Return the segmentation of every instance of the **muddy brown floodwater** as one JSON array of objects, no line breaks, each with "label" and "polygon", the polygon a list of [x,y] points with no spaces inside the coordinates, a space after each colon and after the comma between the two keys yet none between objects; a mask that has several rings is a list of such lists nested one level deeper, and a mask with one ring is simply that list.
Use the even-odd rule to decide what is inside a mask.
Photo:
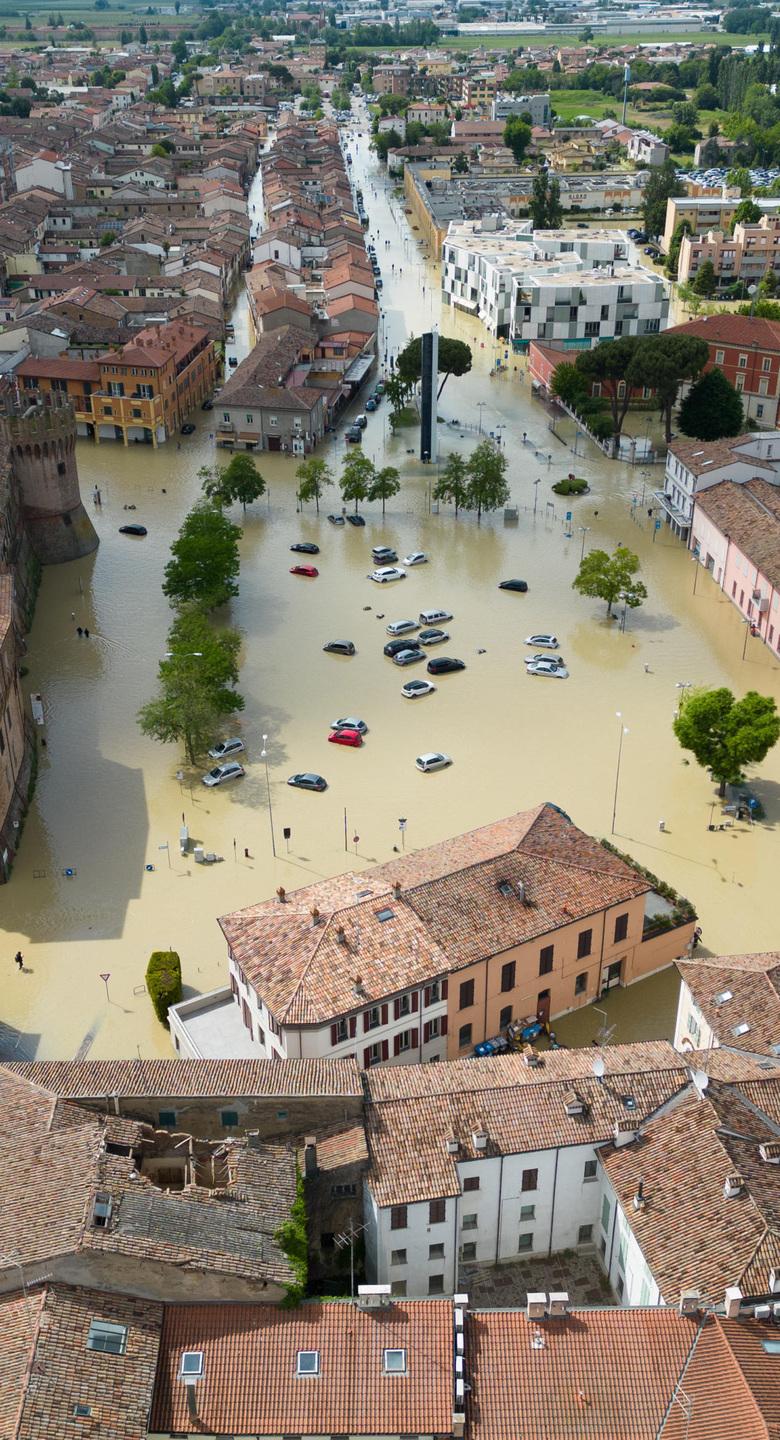
[{"label": "muddy brown floodwater", "polygon": [[[760,767],[756,788],[766,805],[767,821],[709,833],[712,785],[695,764],[687,764],[670,730],[682,681],[780,693],[778,664],[760,642],[747,640],[738,613],[701,572],[694,595],[694,562],[665,530],[654,539],[641,490],[663,480],[608,461],[592,446],[573,460],[571,425],[550,436],[547,410],[531,398],[523,360],[496,379],[487,372],[498,350],[475,322],[444,310],[442,330],[468,339],[475,349],[474,371],[443,390],[440,433],[442,453],[472,447],[477,430],[502,430],[519,522],[429,512],[432,473],[414,458],[415,430],[389,436],[386,404],[370,417],[363,448],[403,470],[403,487],[383,522],[379,506],[366,506],[367,528],[333,527],[324,513],[340,507],[335,490],[320,515],[296,515],[294,464],[284,456],[261,457],[270,494],[245,516],[240,591],[229,618],[243,633],[242,682],[248,775],[230,789],[208,791],[174,748],[143,739],[134,715],[152,691],[171,616],[159,586],[170,543],[198,491],[197,468],[215,457],[206,413],[192,438],[157,450],[79,445],[83,496],[101,485],[100,550],[78,564],[46,570],[29,645],[29,688],[44,693],[47,724],[37,790],[10,885],[0,891],[6,976],[2,1019],[19,1034],[19,1053],[49,1057],[169,1054],[170,1039],[154,1018],[143,985],[147,955],[160,946],[180,951],[188,994],[224,983],[225,949],[215,916],[287,888],[391,857],[403,816],[410,850],[549,798],[589,832],[610,836],[620,724],[626,726],[617,802],[616,843],[695,900],[710,951],[769,949],[777,939],[771,895],[777,872],[780,750]],[[363,139],[354,149],[384,272],[384,332],[392,351],[439,316],[438,273],[424,260]],[[465,660],[467,671],[438,679],[436,694],[412,704],[400,697],[401,684],[420,670],[400,670],[382,655],[386,623],[436,605],[454,612],[446,651]],[[621,626],[571,589],[584,540],[587,548],[624,542],[639,551],[650,600]],[[620,1034],[668,1033],[675,986],[672,973],[606,1003],[621,1010]],[[432,559],[399,584],[379,587],[366,580],[375,543],[428,551]],[[555,630],[572,676],[564,682],[530,677],[522,664],[525,635]],[[360,752],[327,744],[329,722],[344,713],[363,716],[370,730]],[[289,545],[298,538],[321,545],[316,581],[292,577]],[[224,858],[208,869],[178,855],[178,834],[183,814],[192,837]],[[554,497],[550,485],[571,468],[588,478],[592,493],[571,503]],[[287,775],[306,768],[324,773],[330,789],[320,796],[287,788]],[[450,770],[423,776],[413,766],[417,753],[440,747],[454,756]],[[591,1017],[576,1016],[558,1025],[562,1037],[586,1042],[594,1031]],[[150,533],[141,541],[118,535],[128,504]],[[329,638],[351,638],[358,652],[351,660],[322,653]],[[266,734],[277,857],[272,854],[262,735]],[[236,351],[247,348],[243,299],[236,309]],[[526,577],[529,594],[499,592],[500,579]],[[326,452],[335,464],[345,448],[341,437]],[[17,947],[25,954],[25,974],[12,965]],[[564,511],[571,505],[573,531],[567,539]],[[88,625],[90,640],[77,638],[76,624]]]}]

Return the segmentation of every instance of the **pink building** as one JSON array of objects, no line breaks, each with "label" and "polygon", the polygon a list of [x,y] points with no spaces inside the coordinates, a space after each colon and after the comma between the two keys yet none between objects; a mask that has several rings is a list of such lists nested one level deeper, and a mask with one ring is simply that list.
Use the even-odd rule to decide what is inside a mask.
[{"label": "pink building", "polygon": [[717,584],[740,610],[751,627],[751,633],[760,638],[776,652],[780,653],[780,489],[764,480],[755,478],[742,483],[726,479],[696,495],[691,530],[691,547],[701,563],[709,570]]}]

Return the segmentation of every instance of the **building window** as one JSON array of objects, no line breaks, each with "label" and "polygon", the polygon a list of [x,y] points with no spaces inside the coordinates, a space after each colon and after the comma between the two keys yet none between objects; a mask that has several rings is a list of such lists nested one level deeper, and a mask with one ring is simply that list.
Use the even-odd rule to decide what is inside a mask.
[{"label": "building window", "polygon": [[226,423],[230,421],[230,416],[229,412],[223,412],[223,419]]},{"label": "building window", "polygon": [[735,389],[740,393],[744,391],[745,385],[745,376],[742,374],[737,374],[734,381]]},{"label": "building window", "polygon": [[509,961],[502,966],[501,973],[501,990],[504,994],[514,989],[516,980],[516,965],[514,961]]},{"label": "building window", "polygon": [[715,363],[718,365],[722,365],[725,360],[725,352],[722,350],[716,350],[715,355]]},{"label": "building window", "polygon": [[390,1225],[391,1230],[407,1229],[408,1224],[407,1209],[406,1205],[391,1206]]},{"label": "building window", "polygon": [[591,1159],[586,1161],[584,1165],[583,1178],[584,1181],[591,1181],[597,1179],[597,1163],[595,1159]]},{"label": "building window", "polygon": [[756,414],[757,418],[762,418],[764,414],[764,410],[765,408],[763,404],[757,404],[756,409]]},{"label": "building window", "polygon": [[539,972],[539,976],[552,972],[553,968],[554,952],[554,945],[549,945],[542,948],[540,952]]},{"label": "building window", "polygon": [[477,1247],[476,1242],[466,1242],[461,1245],[460,1252],[460,1259],[463,1261],[471,1261],[476,1260]]},{"label": "building window", "polygon": [[395,1280],[391,1282],[391,1295],[397,1297],[405,1297],[407,1293],[407,1280]]},{"label": "building window", "polygon": [[440,1002],[441,995],[440,982],[436,980],[426,987],[425,994],[425,1006]]},{"label": "building window", "polygon": [[437,1224],[444,1223],[446,1218],[446,1200],[442,1199],[436,1199],[429,1202],[429,1224]]},{"label": "building window", "polygon": [[472,1042],[472,1025],[469,1023],[460,1027],[458,1034],[458,1045],[460,1049],[470,1046]]},{"label": "building window", "polygon": [[440,1242],[429,1244],[429,1260],[444,1258],[444,1244]]},{"label": "building window", "polygon": [[578,1239],[577,1243],[581,1245],[587,1244],[591,1244],[593,1239],[593,1224],[584,1224],[579,1226],[578,1231]]},{"label": "building window", "polygon": [[530,1169],[524,1169],[522,1173],[521,1188],[522,1192],[536,1191],[538,1187],[538,1169],[534,1168]]},{"label": "building window", "polygon": [[92,1320],[87,1339],[87,1348],[93,1351],[116,1355],[123,1355],[126,1350],[128,1327],[118,1324],[96,1320]]},{"label": "building window", "polygon": [[238,1112],[233,1110],[221,1110],[221,1125],[226,1128],[238,1126],[239,1119]]},{"label": "building window", "polygon": [[319,1352],[315,1350],[301,1350],[297,1352],[297,1373],[298,1377],[315,1376],[319,1374]]},{"label": "building window", "polygon": [[771,357],[767,356],[762,358],[762,372],[769,372],[771,369]]},{"label": "building window", "polygon": [[474,1003],[474,980],[471,979],[460,984],[459,995],[459,1009],[470,1008]]},{"label": "building window", "polygon": [[616,917],[614,929],[614,939],[615,943],[625,940],[627,935],[629,917],[627,912]]},{"label": "building window", "polygon": [[158,1122],[161,1127],[168,1128],[175,1126],[176,1122],[176,1112],[169,1110],[162,1110],[158,1112]]},{"label": "building window", "polygon": [[575,977],[574,995],[577,996],[584,994],[587,990],[588,972],[582,972]]},{"label": "building window", "polygon": [[609,1198],[605,1195],[602,1199],[601,1222],[602,1229],[607,1232],[609,1228],[611,1209]]},{"label": "building window", "polygon": [[499,1016],[499,1028],[503,1030],[511,1024],[513,1012],[511,1005],[501,1008]]},{"label": "building window", "polygon": [[390,1261],[391,1265],[405,1265],[407,1262],[407,1249],[391,1250],[391,1257]]},{"label": "building window", "polygon": [[533,1232],[524,1232],[519,1235],[518,1244],[518,1252],[527,1252],[533,1250]]},{"label": "building window", "polygon": [[592,946],[592,929],[581,931],[578,937],[577,958],[585,958],[591,954]]},{"label": "building window", "polygon": [[747,369],[747,362],[748,358],[746,354],[740,354],[738,360],[738,369]]},{"label": "building window", "polygon": [[364,1020],[364,1029],[367,1031],[380,1026],[381,1022],[381,1014],[379,1006],[372,1008],[365,1013]]},{"label": "building window", "polygon": [[429,1275],[428,1290],[429,1295],[440,1294],[444,1293],[444,1274]]},{"label": "building window", "polygon": [[478,1228],[478,1218],[477,1214],[472,1212],[473,1213],[464,1214],[462,1220],[462,1229],[473,1229]]},{"label": "building window", "polygon": [[480,1177],[476,1175],[464,1177],[463,1186],[464,1193],[467,1192],[479,1191],[480,1187]]},{"label": "building window", "polygon": [[532,1205],[524,1205],[520,1207],[520,1220],[526,1222],[535,1220],[535,1205],[531,1204]]}]

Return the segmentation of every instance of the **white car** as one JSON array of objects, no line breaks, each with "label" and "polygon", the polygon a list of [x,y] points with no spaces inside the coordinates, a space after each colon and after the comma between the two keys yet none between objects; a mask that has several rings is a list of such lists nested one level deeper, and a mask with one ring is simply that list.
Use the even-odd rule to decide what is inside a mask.
[{"label": "white car", "polygon": [[565,661],[561,655],[550,655],[543,652],[538,652],[534,654],[525,656],[524,661],[527,668],[538,662],[545,661],[560,666],[565,666]]},{"label": "white car", "polygon": [[386,633],[392,637],[399,637],[416,630],[419,628],[418,623],[410,619],[390,622],[386,628]]},{"label": "white car", "polygon": [[361,719],[353,717],[345,717],[331,722],[331,730],[348,729],[354,729],[360,732],[361,735],[365,735],[368,730],[366,723]]},{"label": "white car", "polygon": [[427,554],[423,552],[413,552],[403,559],[401,563],[406,566],[414,566],[428,563],[429,558]]},{"label": "white car", "polygon": [[208,751],[209,758],[217,760],[222,760],[226,757],[245,751],[244,742],[239,738],[231,738],[220,742],[216,743],[214,747]]},{"label": "white car", "polygon": [[428,680],[414,679],[404,684],[401,690],[401,694],[406,698],[419,698],[429,694],[435,692],[436,686]]},{"label": "white car", "polygon": [[449,633],[445,630],[433,627],[420,630],[417,639],[417,643],[424,646],[434,645],[445,642],[450,639]]},{"label": "white car", "polygon": [[451,757],[442,752],[429,752],[417,757],[415,761],[417,768],[424,773],[440,770],[445,768],[452,764]]},{"label": "white car", "polygon": [[453,614],[445,609],[430,609],[420,612],[418,619],[420,626],[427,627],[440,625],[441,623],[453,620]]},{"label": "white car", "polygon": [[554,634],[544,633],[533,634],[525,638],[525,644],[541,648],[542,649],[556,650],[560,647],[558,639]]},{"label": "white car", "polygon": [[395,566],[386,566],[375,570],[369,574],[368,578],[377,583],[382,584],[400,580],[407,577],[405,570]]},{"label": "white car", "polygon": [[212,770],[202,777],[202,781],[206,786],[213,787],[234,779],[244,776],[245,772],[243,767],[239,762],[232,761],[216,766]]},{"label": "white car", "polygon": [[527,673],[531,675],[538,675],[549,676],[555,678],[569,678],[569,672],[566,667],[549,658],[545,658],[536,661],[527,667]]}]

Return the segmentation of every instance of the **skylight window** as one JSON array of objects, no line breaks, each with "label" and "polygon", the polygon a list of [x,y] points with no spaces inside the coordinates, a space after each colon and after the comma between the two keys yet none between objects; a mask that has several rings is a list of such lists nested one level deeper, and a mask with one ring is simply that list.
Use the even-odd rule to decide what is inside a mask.
[{"label": "skylight window", "polygon": [[203,1361],[204,1357],[202,1351],[183,1351],[181,1358],[180,1374],[182,1378],[187,1377],[198,1377],[202,1375],[203,1371]]},{"label": "skylight window", "polygon": [[117,1355],[123,1355],[126,1349],[127,1337],[127,1327],[119,1324],[93,1319],[90,1325],[87,1341],[87,1348],[94,1351]]},{"label": "skylight window", "polygon": [[739,1024],[732,1028],[732,1035],[739,1037],[748,1033],[750,1029],[750,1026],[748,1022],[740,1022]]},{"label": "skylight window", "polygon": [[504,880],[497,882],[497,888],[501,894],[507,897],[511,897],[514,893],[513,888],[510,882]]},{"label": "skylight window", "polygon": [[780,1356],[780,1340],[774,1339],[766,1339],[762,1341],[765,1352],[770,1355]]},{"label": "skylight window", "polygon": [[77,1403],[72,1406],[72,1415],[76,1418],[89,1418],[92,1413],[91,1406],[83,1404]]},{"label": "skylight window", "polygon": [[315,1376],[319,1374],[319,1352],[315,1350],[302,1350],[297,1352],[297,1375],[300,1377]]},{"label": "skylight window", "polygon": [[386,1374],[406,1374],[406,1349],[384,1349],[384,1363],[383,1367]]},{"label": "skylight window", "polygon": [[717,1007],[723,1005],[733,998],[733,992],[729,988],[718,993],[714,998],[714,1003]]},{"label": "skylight window", "polygon": [[394,918],[395,918],[395,912],[389,908],[384,908],[374,913],[380,922],[385,922]]}]

